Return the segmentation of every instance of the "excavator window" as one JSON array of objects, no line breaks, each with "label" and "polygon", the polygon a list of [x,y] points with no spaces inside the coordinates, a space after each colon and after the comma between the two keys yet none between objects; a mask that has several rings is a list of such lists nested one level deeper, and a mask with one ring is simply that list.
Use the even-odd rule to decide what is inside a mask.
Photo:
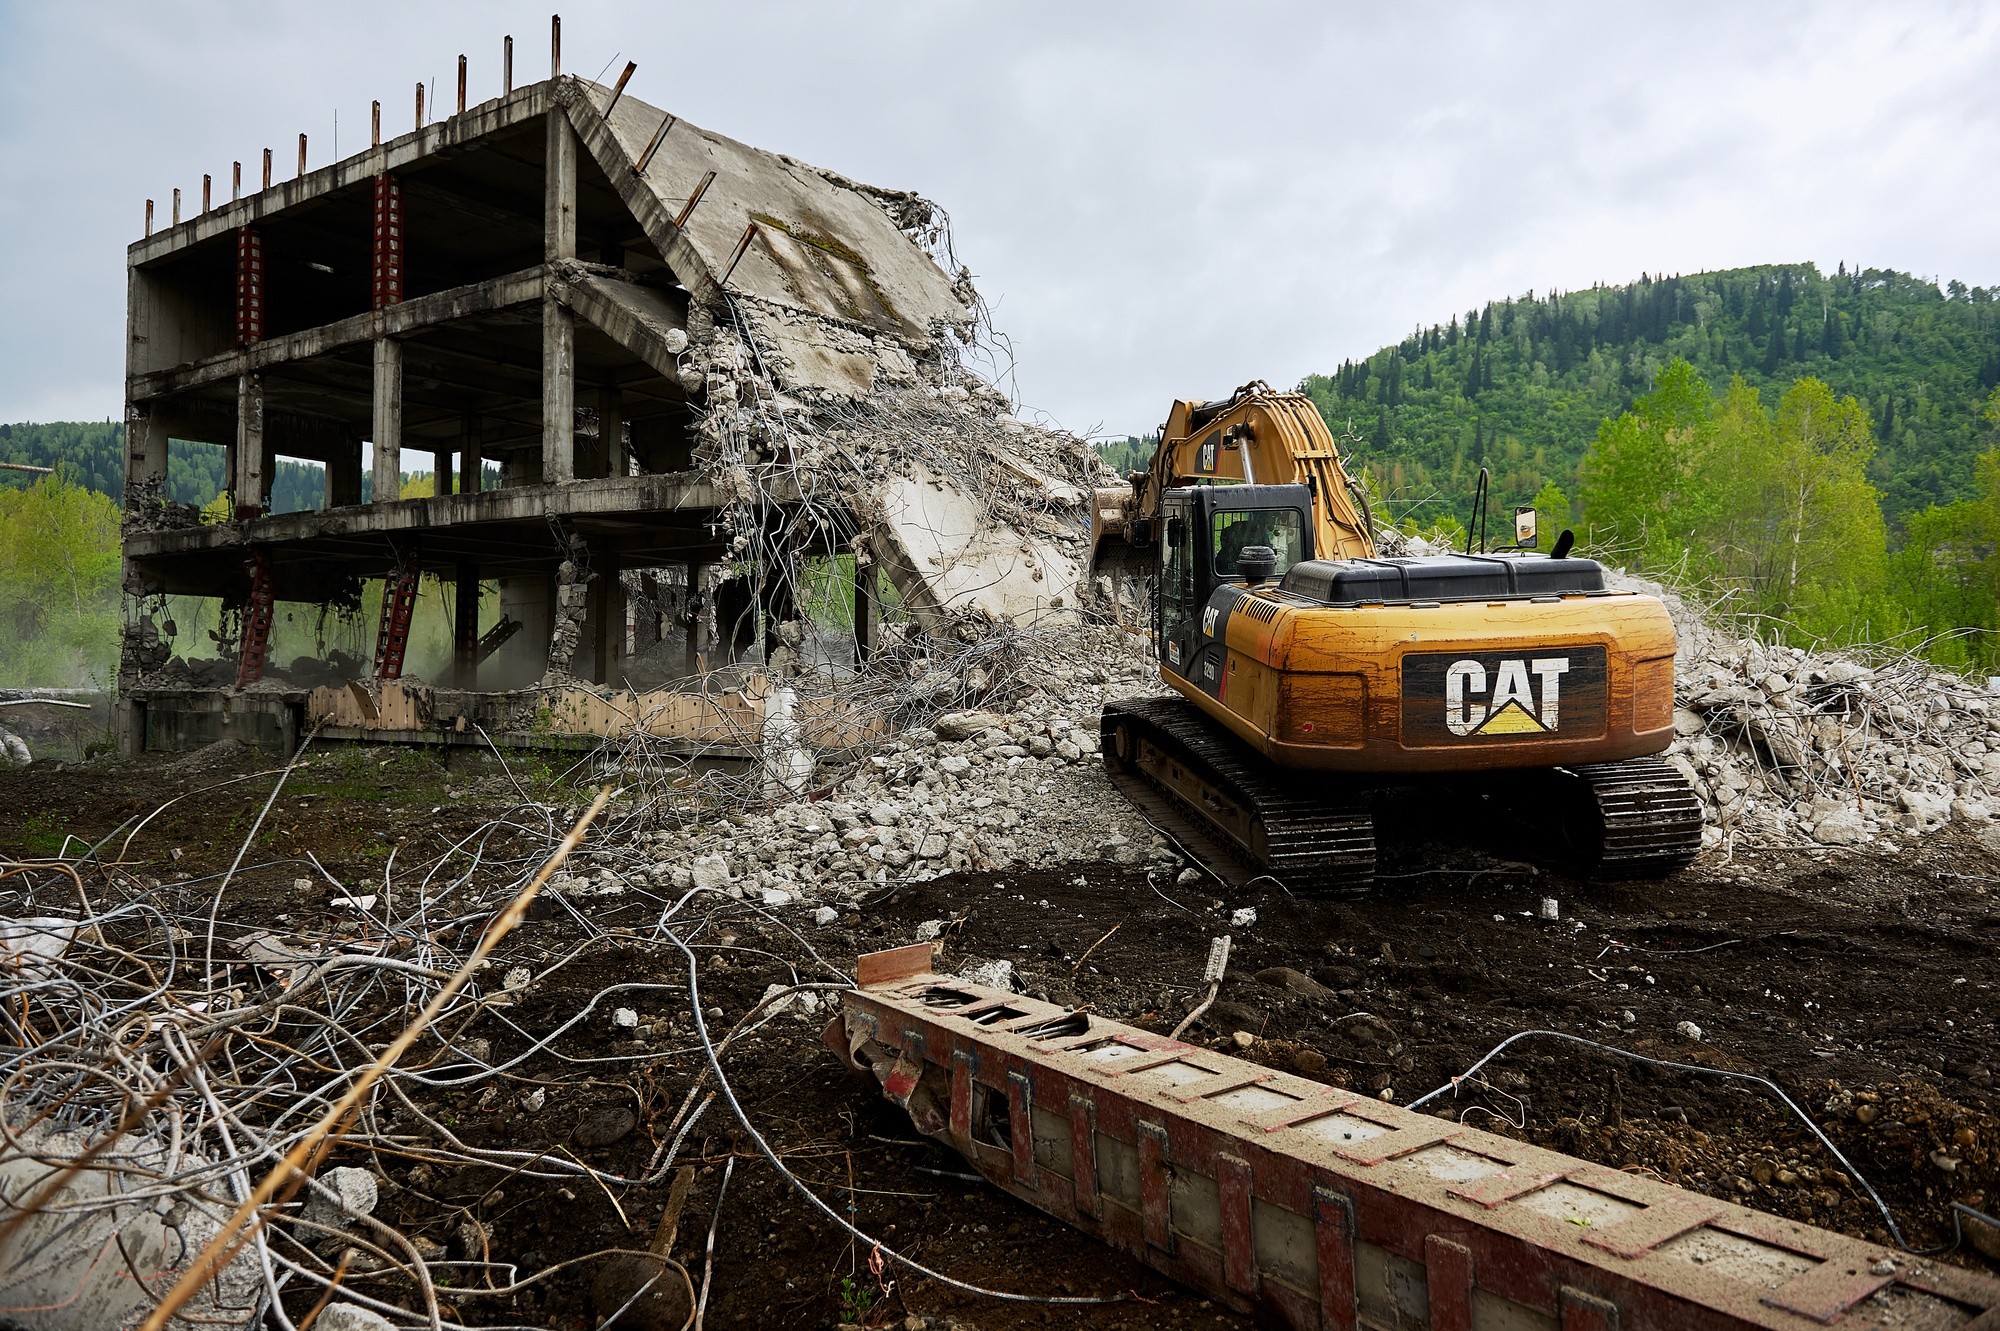
[{"label": "excavator window", "polygon": [[1302,557],[1304,546],[1304,526],[1302,514],[1297,509],[1223,510],[1215,513],[1211,519],[1213,572],[1220,577],[1236,576],[1239,553],[1249,546],[1268,546],[1276,553],[1276,564],[1273,576],[1281,576]]}]

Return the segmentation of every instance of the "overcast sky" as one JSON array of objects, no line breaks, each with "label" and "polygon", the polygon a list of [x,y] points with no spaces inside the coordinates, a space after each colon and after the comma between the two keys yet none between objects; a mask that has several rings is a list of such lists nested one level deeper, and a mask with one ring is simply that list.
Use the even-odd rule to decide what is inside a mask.
[{"label": "overcast sky", "polygon": [[[1016,349],[1021,398],[1073,429],[1137,433],[1159,422],[1173,396],[1214,397],[1253,377],[1285,385],[1494,297],[1779,260],[1872,264],[1991,286],[2000,277],[2000,5],[1677,4],[1611,5],[1222,4],[680,3],[563,4],[566,70],[587,75],[636,58],[634,93],[705,127],[881,185],[921,191],[952,213],[958,246]],[[344,152],[362,146],[371,98],[401,133],[418,78],[448,97],[458,53],[470,55],[473,100],[497,94],[502,35],[516,36],[519,82],[547,72],[547,4],[0,3],[0,421],[117,417],[122,409],[123,247],[141,234],[144,198],[187,192],[272,145],[283,165],[304,130],[314,168],[332,159],[336,109]]]}]

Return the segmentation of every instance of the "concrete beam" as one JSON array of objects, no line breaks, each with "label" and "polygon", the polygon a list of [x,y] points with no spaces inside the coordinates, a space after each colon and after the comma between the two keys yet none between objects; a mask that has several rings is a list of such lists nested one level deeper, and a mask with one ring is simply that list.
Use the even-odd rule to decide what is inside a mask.
[{"label": "concrete beam", "polygon": [[711,308],[720,309],[724,304],[721,286],[693,245],[679,229],[655,190],[635,173],[633,160],[598,108],[580,85],[574,85],[557,92],[556,104],[565,109],[577,136],[673,273],[694,299]]},{"label": "concrete beam", "polygon": [[456,152],[495,132],[538,119],[550,108],[554,83],[546,80],[493,100],[303,176],[207,212],[127,246],[127,265],[137,267],[154,263],[178,251],[231,232],[244,225],[269,220],[348,188],[373,188],[374,177],[383,171],[401,171],[429,157]]},{"label": "concrete beam", "polygon": [[372,424],[372,503],[400,499],[400,455],[402,428],[403,346],[396,339],[385,337],[375,343]]},{"label": "concrete beam", "polygon": [[280,337],[184,366],[128,379],[128,399],[144,402],[318,356],[392,336],[406,336],[423,329],[474,318],[541,300],[547,286],[547,268],[538,267],[412,299],[378,312],[368,313]]},{"label": "concrete beam", "polygon": [[665,335],[671,330],[685,331],[685,314],[662,292],[585,270],[578,266],[566,265],[557,270],[549,285],[552,295],[646,365],[669,380],[674,380],[679,366],[675,355],[666,349]]},{"label": "concrete beam", "polygon": [[270,515],[254,521],[132,533],[124,541],[128,555],[136,560],[254,545],[274,546],[331,536],[375,536],[427,530],[459,525],[574,516],[584,518],[673,513],[706,514],[717,508],[712,485],[692,473],[583,480],[566,486],[544,484],[509,487],[466,494],[383,502],[360,507]]}]

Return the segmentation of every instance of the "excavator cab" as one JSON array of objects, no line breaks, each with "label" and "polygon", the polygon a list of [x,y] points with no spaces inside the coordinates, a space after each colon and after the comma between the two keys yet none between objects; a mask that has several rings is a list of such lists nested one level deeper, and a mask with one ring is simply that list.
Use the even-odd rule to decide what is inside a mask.
[{"label": "excavator cab", "polygon": [[1163,669],[1210,693],[1216,690],[1227,649],[1206,619],[1210,602],[1221,587],[1246,585],[1243,551],[1264,547],[1273,553],[1270,568],[1254,565],[1259,579],[1280,579],[1292,566],[1315,558],[1312,489],[1306,484],[1276,485],[1207,485],[1169,491],[1163,495],[1154,627]]}]

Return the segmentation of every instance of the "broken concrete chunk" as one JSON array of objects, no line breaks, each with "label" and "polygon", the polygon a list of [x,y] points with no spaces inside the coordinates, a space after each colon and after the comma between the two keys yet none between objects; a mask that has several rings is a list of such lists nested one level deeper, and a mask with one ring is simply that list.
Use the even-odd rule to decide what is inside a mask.
[{"label": "broken concrete chunk", "polygon": [[1005,959],[991,961],[972,962],[962,967],[958,973],[960,978],[972,983],[1005,990],[1014,990],[1018,988],[1012,961]]},{"label": "broken concrete chunk", "polygon": [[315,1180],[316,1186],[308,1190],[300,1215],[308,1223],[335,1229],[345,1228],[362,1217],[372,1215],[379,1199],[377,1180],[369,1170],[355,1167],[337,1167],[323,1173]]},{"label": "broken concrete chunk", "polygon": [[77,921],[60,917],[31,917],[18,920],[0,920],[0,960],[11,973],[25,977],[46,977],[54,973],[53,963],[64,955],[79,925]]},{"label": "broken concrete chunk", "polygon": [[969,739],[987,729],[999,728],[1004,730],[1007,722],[1005,717],[988,711],[963,711],[946,714],[937,718],[934,727],[940,739],[954,742]]},{"label": "broken concrete chunk", "polygon": [[719,890],[725,888],[733,881],[729,861],[719,854],[697,857],[689,867],[692,887],[707,890]]},{"label": "broken concrete chunk", "polygon": [[396,1331],[395,1325],[380,1313],[355,1304],[342,1302],[330,1304],[321,1311],[313,1324],[318,1331]]},{"label": "broken concrete chunk", "polygon": [[1856,812],[1843,809],[1829,814],[1819,820],[1813,828],[1812,834],[1814,841],[1822,845],[1837,846],[1847,846],[1861,844],[1867,837],[1865,820]]}]

